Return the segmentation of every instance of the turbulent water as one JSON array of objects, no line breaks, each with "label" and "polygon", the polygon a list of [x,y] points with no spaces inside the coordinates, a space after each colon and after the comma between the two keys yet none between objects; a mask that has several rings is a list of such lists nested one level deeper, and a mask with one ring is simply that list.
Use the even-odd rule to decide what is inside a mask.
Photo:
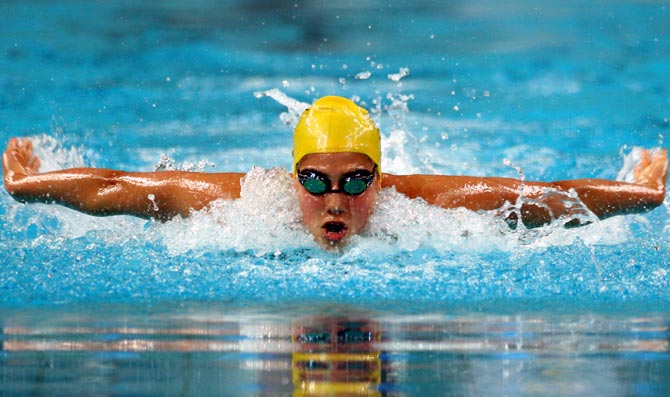
[{"label": "turbulent water", "polygon": [[[406,298],[419,308],[427,302],[436,307],[446,300],[477,305],[500,299],[512,301],[520,299],[544,302],[555,298],[600,306],[623,291],[626,300],[661,299],[667,286],[665,266],[650,259],[664,250],[654,239],[640,239],[657,226],[646,216],[617,217],[576,229],[564,229],[560,220],[538,229],[509,228],[499,211],[479,213],[461,209],[447,210],[430,206],[421,200],[411,200],[392,189],[382,190],[367,229],[339,252],[325,252],[315,244],[300,221],[297,199],[289,173],[284,168],[252,168],[244,178],[240,200],[218,200],[208,209],[163,223],[122,216],[103,218],[90,217],[59,206],[11,203],[5,216],[7,243],[18,255],[7,259],[14,266],[5,266],[4,286],[14,292],[8,303],[115,300],[230,299],[252,302],[293,300],[300,296],[309,299],[366,302],[373,307]],[[35,136],[36,152],[43,160],[45,169],[85,165],[85,148],[66,148],[50,136]],[[639,246],[626,262],[603,260],[623,248]],[[633,150],[624,161],[620,176],[625,179],[630,172],[637,152]],[[510,204],[506,211],[515,211],[524,199]]]}]

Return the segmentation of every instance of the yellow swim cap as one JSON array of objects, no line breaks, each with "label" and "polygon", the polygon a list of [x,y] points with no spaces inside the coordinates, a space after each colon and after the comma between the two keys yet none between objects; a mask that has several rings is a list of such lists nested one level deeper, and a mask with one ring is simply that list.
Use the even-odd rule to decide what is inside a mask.
[{"label": "yellow swim cap", "polygon": [[335,96],[326,96],[315,101],[311,107],[304,111],[294,131],[293,162],[293,173],[295,174],[297,165],[305,155],[315,153],[328,153],[353,152],[365,154],[376,164],[379,175],[381,175],[381,149],[379,129],[371,119],[367,111],[346,98]]}]

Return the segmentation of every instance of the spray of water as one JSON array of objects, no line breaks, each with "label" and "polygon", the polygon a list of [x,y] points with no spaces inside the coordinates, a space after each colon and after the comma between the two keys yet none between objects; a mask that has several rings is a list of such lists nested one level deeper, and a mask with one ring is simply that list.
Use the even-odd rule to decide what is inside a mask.
[{"label": "spray of water", "polygon": [[264,91],[257,92],[253,93],[256,98],[270,97],[280,104],[287,107],[287,112],[282,112],[279,117],[281,121],[287,125],[294,126],[296,125],[300,116],[310,105],[291,98],[276,88]]},{"label": "spray of water", "polygon": [[274,168],[267,170],[254,166],[242,181],[241,197],[237,200],[219,200],[211,204],[209,209],[192,213],[188,219],[178,218],[161,225],[155,225],[152,234],[161,240],[173,255],[189,252],[195,253],[231,250],[241,252],[250,250],[259,255],[274,253],[301,248],[315,248],[315,244],[301,223],[296,194],[290,174],[284,168]]}]

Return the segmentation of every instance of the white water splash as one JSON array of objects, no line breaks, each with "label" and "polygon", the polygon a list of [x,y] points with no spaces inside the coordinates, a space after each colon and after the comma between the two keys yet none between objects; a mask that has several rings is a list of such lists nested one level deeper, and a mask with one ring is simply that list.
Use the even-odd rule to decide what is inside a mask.
[{"label": "white water splash", "polygon": [[508,250],[510,246],[510,239],[506,237],[507,227],[503,221],[489,214],[479,214],[463,209],[455,209],[447,210],[430,205],[420,199],[412,200],[390,188],[381,191],[375,211],[364,234],[357,243],[366,248],[362,252],[375,251],[382,252],[386,250],[414,251],[421,248],[429,248],[441,251],[469,251],[486,252],[498,249]]},{"label": "white water splash", "polygon": [[[207,160],[201,160],[196,163],[193,163],[189,161],[185,161],[180,164],[177,164],[177,161],[168,154],[162,153],[159,160],[154,167],[154,171],[173,171],[175,170],[191,172],[204,172],[208,168],[214,168],[215,164]],[[172,154],[176,151],[174,149],[170,150],[170,154]]]},{"label": "white water splash", "polygon": [[42,134],[41,135],[26,137],[33,143],[34,153],[41,160],[40,172],[47,172],[67,168],[84,167],[88,165],[84,159],[83,153],[84,151],[83,147],[72,147],[68,148],[64,147],[62,143],[54,137]]},{"label": "white water splash", "polygon": [[300,115],[311,105],[291,98],[287,95],[278,89],[270,89],[270,90],[255,92],[254,95],[257,98],[270,97],[280,104],[286,106],[289,112],[284,112],[280,114],[280,118],[286,125],[295,126],[298,122]]},{"label": "white water splash", "polygon": [[304,247],[311,248],[317,247],[301,222],[296,193],[289,173],[284,168],[274,168],[267,170],[254,166],[243,179],[240,200],[219,200],[212,203],[209,209],[192,213],[188,219],[176,218],[163,225],[155,225],[155,232],[173,256],[191,251],[193,252],[233,250],[240,252],[250,250],[259,255]]},{"label": "white water splash", "polygon": [[413,133],[408,125],[407,119],[410,113],[409,104],[414,98],[412,94],[390,93],[385,96],[389,104],[382,107],[380,99],[378,103],[379,125],[383,123],[383,111],[391,121],[390,133],[387,135],[382,132],[382,168],[387,172],[401,174],[426,173],[438,173],[431,163],[431,153]]},{"label": "white water splash", "polygon": [[[521,225],[515,230],[510,229],[499,212],[474,212],[461,208],[448,210],[429,205],[421,199],[412,200],[390,188],[381,191],[373,214],[363,235],[352,237],[350,244],[341,251],[344,260],[367,256],[385,256],[400,252],[428,249],[444,252],[483,253],[497,251],[510,252],[522,249],[569,245],[579,241],[589,245],[622,243],[629,238],[628,223],[624,217],[613,218],[576,229],[565,229],[561,220],[541,228],[527,229]],[[283,252],[301,248],[318,249],[311,236],[302,224],[293,182],[288,172],[281,168],[265,169],[254,167],[243,180],[242,197],[238,200],[222,200],[212,203],[211,209],[194,213],[187,219],[177,218],[163,225],[155,223],[153,232],[174,256],[188,252],[194,253],[233,250],[238,252],[251,251],[258,255]]]}]

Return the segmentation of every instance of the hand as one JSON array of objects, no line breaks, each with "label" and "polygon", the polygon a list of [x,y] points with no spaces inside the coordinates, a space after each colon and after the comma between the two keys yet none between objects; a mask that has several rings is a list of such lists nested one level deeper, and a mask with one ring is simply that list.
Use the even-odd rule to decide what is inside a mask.
[{"label": "hand", "polygon": [[27,176],[33,175],[38,172],[40,165],[40,161],[38,157],[34,155],[32,143],[25,139],[11,138],[5,151],[2,160],[4,180],[6,188],[9,188],[12,182],[16,182]]},{"label": "hand", "polygon": [[657,190],[665,190],[667,178],[668,167],[667,150],[663,149],[658,150],[642,150],[640,157],[640,161],[635,165],[634,172],[635,183],[641,185]]}]

